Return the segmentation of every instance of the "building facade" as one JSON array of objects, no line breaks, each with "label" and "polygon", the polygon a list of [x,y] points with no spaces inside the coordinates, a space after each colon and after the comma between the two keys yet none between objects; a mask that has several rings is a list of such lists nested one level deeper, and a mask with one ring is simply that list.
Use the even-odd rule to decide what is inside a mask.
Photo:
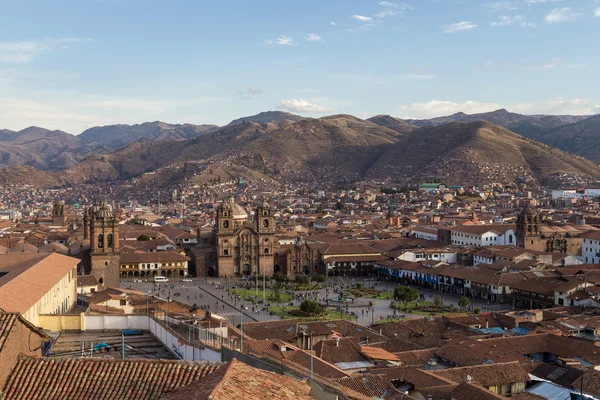
[{"label": "building facade", "polygon": [[233,196],[222,203],[217,213],[216,227],[217,243],[217,269],[215,275],[223,277],[230,276],[273,275],[274,269],[275,224],[272,210],[267,203],[257,207],[253,218],[249,217],[244,208],[234,202]]}]

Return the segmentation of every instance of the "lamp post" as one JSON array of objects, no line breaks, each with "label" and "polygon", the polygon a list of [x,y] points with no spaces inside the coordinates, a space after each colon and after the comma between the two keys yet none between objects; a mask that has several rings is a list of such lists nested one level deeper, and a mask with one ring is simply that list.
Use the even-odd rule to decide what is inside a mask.
[{"label": "lamp post", "polygon": [[311,331],[310,336],[310,356],[311,354],[310,362],[310,366],[311,380],[314,380],[313,365],[313,356],[314,358],[313,351],[314,353],[313,344],[313,331]]}]

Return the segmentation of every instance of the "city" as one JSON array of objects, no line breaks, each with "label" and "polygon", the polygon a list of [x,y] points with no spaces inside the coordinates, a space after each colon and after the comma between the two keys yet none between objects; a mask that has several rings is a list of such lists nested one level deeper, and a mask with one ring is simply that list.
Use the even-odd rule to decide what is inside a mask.
[{"label": "city", "polygon": [[0,400],[181,400],[185,399],[454,400],[600,400],[600,112],[597,73],[600,56],[592,51],[600,19],[598,0],[408,3],[392,1],[269,2],[115,1],[44,4],[28,1],[0,5],[0,19],[7,28],[0,36]]}]

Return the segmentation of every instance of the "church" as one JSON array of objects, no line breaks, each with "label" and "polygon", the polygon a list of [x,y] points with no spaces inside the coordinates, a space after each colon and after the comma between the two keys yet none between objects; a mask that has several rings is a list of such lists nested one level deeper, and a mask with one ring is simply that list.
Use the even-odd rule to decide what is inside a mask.
[{"label": "church", "polygon": [[548,252],[559,253],[567,255],[580,255],[582,246],[582,234],[591,230],[596,230],[596,228],[585,224],[585,220],[579,218],[575,224],[552,224],[546,221],[542,221],[542,217],[530,207],[525,207],[517,217],[516,228],[516,242],[518,247],[541,252]]}]

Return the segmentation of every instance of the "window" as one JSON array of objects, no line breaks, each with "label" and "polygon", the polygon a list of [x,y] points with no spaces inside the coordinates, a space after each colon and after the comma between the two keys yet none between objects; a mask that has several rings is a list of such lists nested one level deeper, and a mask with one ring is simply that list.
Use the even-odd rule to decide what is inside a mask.
[{"label": "window", "polygon": [[264,254],[268,254],[269,252],[268,248],[264,248]]},{"label": "window", "polygon": [[120,306],[125,306],[127,304],[126,300],[120,300]]},{"label": "window", "polygon": [[226,256],[228,256],[228,249],[224,249],[223,251],[223,255]]}]

